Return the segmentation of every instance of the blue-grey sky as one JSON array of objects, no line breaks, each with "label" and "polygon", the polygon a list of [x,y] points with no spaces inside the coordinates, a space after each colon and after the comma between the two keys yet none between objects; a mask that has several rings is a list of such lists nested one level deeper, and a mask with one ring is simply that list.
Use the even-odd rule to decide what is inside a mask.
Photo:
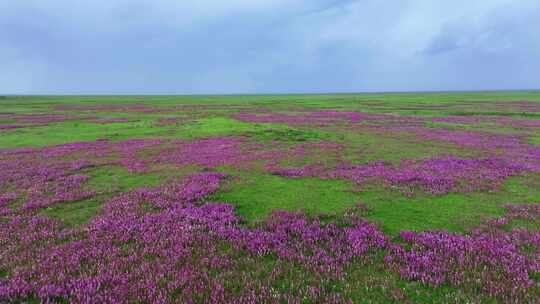
[{"label": "blue-grey sky", "polygon": [[0,0],[0,94],[164,94],[275,93],[506,89],[540,88],[540,0],[236,0]]}]

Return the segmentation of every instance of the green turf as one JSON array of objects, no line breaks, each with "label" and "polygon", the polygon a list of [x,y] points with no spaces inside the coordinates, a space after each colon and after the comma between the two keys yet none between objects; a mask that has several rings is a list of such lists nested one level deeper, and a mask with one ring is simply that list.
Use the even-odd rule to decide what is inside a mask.
[{"label": "green turf", "polygon": [[271,127],[278,130],[287,128],[281,125],[264,125],[244,122],[225,117],[211,117],[199,119],[179,126],[157,126],[153,120],[146,119],[133,122],[119,122],[103,124],[84,121],[73,121],[57,122],[44,126],[30,127],[3,131],[0,137],[0,147],[6,148],[19,147],[54,145],[82,141],[92,141],[100,139],[106,139],[116,141],[125,140],[133,138],[156,138],[179,139],[189,139],[223,135],[239,135],[247,132],[262,131]]},{"label": "green turf", "polygon": [[531,143],[536,145],[540,145],[540,136],[539,134],[535,134],[534,136],[529,137],[529,139]]},{"label": "green turf", "polygon": [[75,227],[87,223],[96,215],[106,199],[110,199],[110,195],[99,195],[92,198],[84,200],[54,205],[43,209],[40,213],[49,216],[58,220],[63,224],[69,227]]},{"label": "green turf", "polygon": [[454,232],[462,233],[488,219],[503,215],[505,210],[501,207],[510,203],[518,203],[523,204],[540,202],[540,187],[531,188],[526,177],[514,177],[505,182],[499,191],[489,192],[454,193],[438,196],[417,195],[409,198],[395,191],[386,191],[380,187],[369,187],[360,193],[360,197],[370,209],[368,218],[380,224],[386,232],[396,234],[401,230],[422,231],[438,229],[443,229]]},{"label": "green turf", "polygon": [[226,117],[210,117],[206,118],[202,118],[182,126],[173,132],[170,132],[176,137],[189,139],[194,138],[198,138],[214,136],[233,135],[240,135],[249,132],[262,132],[270,128],[278,130],[285,130],[286,126],[274,124],[260,124],[245,122]]},{"label": "green turf", "polygon": [[328,213],[338,213],[355,206],[359,200],[358,195],[352,192],[353,184],[344,181],[324,180],[316,178],[305,178],[293,179],[270,175],[258,175],[247,173],[239,173],[233,181],[229,191],[219,193],[212,196],[212,200],[231,203],[235,205],[238,213],[243,216],[249,221],[262,219],[275,209],[294,211],[299,210],[305,211],[309,214]]},{"label": "green turf", "polygon": [[148,122],[123,123],[102,124],[78,121],[69,121],[65,122],[58,122],[45,126],[22,128],[4,132],[0,138],[0,147],[14,147],[37,146],[53,145],[81,141],[91,141],[99,139],[121,140],[123,139],[158,136],[164,131],[165,127],[156,127]]},{"label": "green turf", "polygon": [[444,229],[454,232],[462,233],[488,219],[504,215],[503,205],[510,203],[531,203],[540,202],[540,188],[530,188],[527,177],[517,177],[509,179],[502,187],[500,191],[492,192],[451,193],[439,196],[419,195],[408,197],[395,190],[391,190],[375,185],[366,186],[361,192],[353,191],[354,185],[346,181],[330,180],[323,180],[316,178],[304,178],[292,179],[269,175],[257,175],[246,173],[240,174],[228,191],[213,195],[213,200],[231,203],[235,205],[238,213],[250,221],[264,219],[273,209],[290,210],[305,210],[308,214],[327,213],[335,213],[339,214],[361,202],[366,204],[370,211],[366,218],[378,223],[385,232],[396,235],[401,230],[421,231]]},{"label": "green turf", "polygon": [[465,157],[473,155],[471,151],[453,144],[445,142],[441,142],[427,141],[411,133],[404,132],[382,133],[371,133],[359,131],[355,133],[349,132],[339,133],[344,136],[340,141],[349,146],[349,155],[351,159],[356,159],[362,162],[367,162],[381,160],[397,163],[403,159],[430,157],[449,155],[455,155]]},{"label": "green turf", "polygon": [[96,189],[102,192],[125,192],[129,190],[141,187],[150,187],[155,186],[162,182],[166,174],[170,174],[170,172],[131,173],[130,173],[124,167],[114,166],[108,166],[104,167],[94,168],[82,172],[91,176],[90,180],[86,182],[85,186],[90,189]]}]

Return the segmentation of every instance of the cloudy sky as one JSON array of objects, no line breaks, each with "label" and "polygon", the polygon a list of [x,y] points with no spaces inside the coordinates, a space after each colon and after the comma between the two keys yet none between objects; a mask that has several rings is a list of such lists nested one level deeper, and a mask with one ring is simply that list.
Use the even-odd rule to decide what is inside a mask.
[{"label": "cloudy sky", "polygon": [[0,0],[0,94],[172,94],[265,93],[452,90],[540,88],[540,0],[202,0]]}]

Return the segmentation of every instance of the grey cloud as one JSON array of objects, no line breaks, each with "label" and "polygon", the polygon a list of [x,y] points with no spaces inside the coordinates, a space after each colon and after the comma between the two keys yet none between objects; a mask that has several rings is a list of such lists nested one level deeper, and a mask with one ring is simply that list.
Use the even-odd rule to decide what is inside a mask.
[{"label": "grey cloud", "polygon": [[538,87],[540,60],[540,41],[539,37],[540,3],[534,0],[437,1],[427,0],[386,1],[374,0],[233,0],[229,1],[203,0],[195,2],[164,0],[115,0],[75,1],[60,0],[38,1],[21,0],[0,3],[0,84],[1,93],[160,93],[183,94],[210,93],[240,93],[421,90],[509,88]]}]

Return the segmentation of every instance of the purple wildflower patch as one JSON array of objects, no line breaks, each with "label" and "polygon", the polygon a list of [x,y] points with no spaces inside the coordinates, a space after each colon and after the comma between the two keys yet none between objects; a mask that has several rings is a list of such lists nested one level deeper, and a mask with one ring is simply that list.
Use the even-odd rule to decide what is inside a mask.
[{"label": "purple wildflower patch", "polygon": [[411,248],[400,245],[392,245],[386,258],[386,263],[404,278],[418,280],[424,283],[436,286],[447,283],[456,286],[477,290],[490,296],[508,302],[527,302],[533,300],[528,292],[532,288],[540,283],[532,278],[533,274],[540,275],[540,233],[518,228],[507,231],[500,229],[501,224],[506,224],[510,221],[519,218],[540,219],[540,212],[539,205],[531,206],[511,206],[509,216],[491,222],[483,229],[477,229],[470,235],[460,235],[439,231],[417,233],[411,232],[402,232],[401,237]]}]

